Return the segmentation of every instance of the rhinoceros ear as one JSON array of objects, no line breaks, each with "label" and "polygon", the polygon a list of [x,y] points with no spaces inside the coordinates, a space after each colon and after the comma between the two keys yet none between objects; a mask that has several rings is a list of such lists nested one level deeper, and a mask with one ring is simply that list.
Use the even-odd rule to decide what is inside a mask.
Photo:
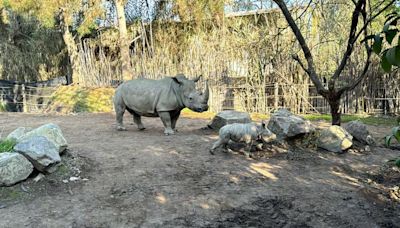
[{"label": "rhinoceros ear", "polygon": [[181,85],[181,83],[182,85],[185,79],[186,79],[184,75],[183,74],[179,74],[174,77],[171,78],[177,83]]},{"label": "rhinoceros ear", "polygon": [[194,79],[192,80],[195,82],[199,81],[201,79],[202,75],[200,75]]}]

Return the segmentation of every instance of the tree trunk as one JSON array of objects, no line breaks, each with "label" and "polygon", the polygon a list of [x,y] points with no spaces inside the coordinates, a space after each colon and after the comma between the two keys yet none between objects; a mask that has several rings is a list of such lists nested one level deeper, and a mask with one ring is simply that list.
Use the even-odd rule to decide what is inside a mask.
[{"label": "tree trunk", "polygon": [[120,58],[122,69],[122,76],[123,80],[128,80],[132,79],[132,75],[130,58],[129,47],[129,41],[128,37],[126,21],[124,9],[124,5],[125,1],[123,0],[115,0],[115,3],[118,21],[119,32]]},{"label": "tree trunk", "polygon": [[64,22],[66,21],[62,21],[63,34],[63,38],[64,42],[67,47],[68,55],[71,67],[71,72],[69,76],[67,77],[71,80],[67,80],[69,85],[73,82],[75,83],[79,83],[80,65],[78,57],[78,50],[74,39],[72,35],[69,30],[69,26]]},{"label": "tree trunk", "polygon": [[336,125],[340,126],[341,124],[341,114],[339,109],[340,107],[340,97],[336,97],[328,100],[330,106],[332,119],[332,125]]}]

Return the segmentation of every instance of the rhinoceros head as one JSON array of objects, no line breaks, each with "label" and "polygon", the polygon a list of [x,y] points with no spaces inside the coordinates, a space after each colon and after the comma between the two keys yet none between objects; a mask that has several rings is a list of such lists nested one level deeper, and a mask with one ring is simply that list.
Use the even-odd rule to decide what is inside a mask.
[{"label": "rhinoceros head", "polygon": [[192,80],[187,79],[184,75],[180,74],[172,78],[174,81],[179,84],[180,90],[179,89],[180,92],[179,97],[180,95],[182,101],[185,106],[186,107],[196,112],[203,112],[208,110],[208,104],[207,104],[209,96],[209,92],[208,83],[206,83],[206,88],[204,92],[196,90],[196,82],[202,77],[200,76]]}]

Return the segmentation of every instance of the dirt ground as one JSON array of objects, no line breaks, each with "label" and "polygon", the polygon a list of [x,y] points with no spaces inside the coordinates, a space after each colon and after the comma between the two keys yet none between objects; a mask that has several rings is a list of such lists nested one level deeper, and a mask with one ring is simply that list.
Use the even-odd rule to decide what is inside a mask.
[{"label": "dirt ground", "polygon": [[[35,174],[27,181],[11,187],[0,188],[0,227],[400,227],[400,203],[396,199],[399,194],[400,174],[386,162],[400,155],[400,151],[374,147],[370,150],[356,149],[340,155],[318,150],[305,146],[304,140],[283,145],[272,146],[257,154],[256,159],[247,159],[240,154],[218,152],[214,157],[207,151],[218,136],[214,131],[204,129],[208,120],[181,118],[178,122],[178,135],[164,136],[161,121],[157,118],[144,118],[145,131],[138,131],[129,116],[124,116],[129,131],[119,132],[115,130],[113,114],[84,114],[63,116],[1,113],[0,124],[3,137],[19,126],[34,127],[51,122],[60,125],[69,144],[69,149],[63,156],[63,162],[57,172],[35,182]],[[380,137],[390,128],[370,126],[370,130]],[[81,177],[76,181],[67,181],[71,177]]]}]

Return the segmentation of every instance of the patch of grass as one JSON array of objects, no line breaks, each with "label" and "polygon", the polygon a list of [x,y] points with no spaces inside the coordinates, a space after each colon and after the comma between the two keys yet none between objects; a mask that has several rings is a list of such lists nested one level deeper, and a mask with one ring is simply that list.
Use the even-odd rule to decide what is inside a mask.
[{"label": "patch of grass", "polygon": [[83,112],[111,112],[113,108],[113,104],[112,100],[114,93],[114,88],[88,88],[77,86],[62,86],[54,93],[52,97],[49,105],[47,111],[53,111],[62,113]]},{"label": "patch of grass", "polygon": [[[342,114],[341,119],[343,123],[349,122],[355,120],[359,120],[365,124],[370,125],[387,125],[385,126],[393,125],[397,122],[395,117],[377,117],[365,115],[343,115]],[[310,114],[306,115],[303,115],[304,118],[309,120],[312,121],[322,120],[330,122],[332,121],[331,115],[327,114]]]},{"label": "patch of grass", "polygon": [[182,110],[181,113],[182,116],[187,118],[191,118],[208,119],[212,119],[215,115],[215,113],[213,112],[206,111],[201,113],[195,112],[187,108],[186,108]]},{"label": "patch of grass", "polygon": [[7,111],[6,106],[6,104],[2,101],[0,101],[0,112],[6,112]]},{"label": "patch of grass", "polygon": [[7,139],[0,141],[0,153],[6,152],[10,152],[13,151],[14,146],[16,145],[16,141],[14,140]]},{"label": "patch of grass", "polygon": [[58,173],[63,176],[67,176],[68,175],[70,171],[68,167],[64,164],[60,164],[58,168],[57,166],[57,173]]},{"label": "patch of grass", "polygon": [[[217,113],[211,112],[209,111],[200,113],[196,112],[193,111],[187,108],[184,108],[181,113],[183,117],[190,118],[209,119],[211,120],[216,114]],[[254,121],[259,121],[267,119],[270,117],[268,114],[256,113],[250,113],[251,119]]]}]

